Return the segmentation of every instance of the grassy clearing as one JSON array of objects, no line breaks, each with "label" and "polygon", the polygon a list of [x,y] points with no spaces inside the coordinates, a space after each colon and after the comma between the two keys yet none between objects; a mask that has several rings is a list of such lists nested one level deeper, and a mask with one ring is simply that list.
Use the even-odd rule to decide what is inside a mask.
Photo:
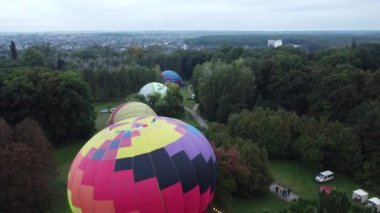
[{"label": "grassy clearing", "polygon": [[302,197],[309,199],[316,199],[318,195],[319,187],[321,185],[327,185],[336,190],[340,190],[346,192],[349,197],[351,196],[353,190],[361,188],[370,193],[370,196],[374,196],[374,193],[367,189],[361,187],[359,183],[356,182],[352,179],[339,173],[335,173],[335,178],[331,181],[324,183],[320,184],[315,181],[314,178],[320,171],[309,168],[304,165],[295,162],[285,161],[270,161],[270,170],[273,177],[277,182],[284,185],[288,187],[298,194]]},{"label": "grassy clearing", "polygon": [[184,99],[183,103],[185,107],[192,108],[195,104],[194,100],[191,99],[191,95],[193,95],[189,93],[187,83],[186,85],[180,88],[180,91]]},{"label": "grassy clearing", "polygon": [[122,101],[113,101],[111,102],[99,102],[95,104],[95,111],[97,114],[97,116],[95,124],[96,130],[97,132],[101,130],[105,127],[109,117],[112,114],[110,113],[100,113],[100,110],[103,109],[115,108],[122,103],[124,102]]},{"label": "grassy clearing", "polygon": [[69,206],[67,198],[67,178],[70,167],[72,161],[83,145],[83,143],[75,143],[77,144],[73,144],[54,150],[53,155],[56,161],[58,168],[59,175],[56,181],[57,198],[56,201],[57,201],[53,206],[53,212],[64,213],[71,212],[69,208]]},{"label": "grassy clearing", "polygon": [[[319,187],[320,184],[315,181],[314,178],[320,171],[309,168],[296,162],[288,161],[271,161],[269,167],[272,177],[279,183],[290,188],[293,191],[304,198],[311,199],[317,199]],[[237,212],[241,213],[250,212],[279,212],[279,210],[286,208],[288,204],[270,193],[269,193],[261,197],[252,199],[247,199],[233,198],[228,205],[228,212]],[[346,192],[349,197],[351,197],[352,191],[361,188],[368,192],[369,192],[369,197],[376,196],[374,193],[367,189],[361,187],[360,184],[348,177],[338,173],[336,173],[335,179],[321,185],[328,185],[332,187],[332,189],[339,190]]]}]

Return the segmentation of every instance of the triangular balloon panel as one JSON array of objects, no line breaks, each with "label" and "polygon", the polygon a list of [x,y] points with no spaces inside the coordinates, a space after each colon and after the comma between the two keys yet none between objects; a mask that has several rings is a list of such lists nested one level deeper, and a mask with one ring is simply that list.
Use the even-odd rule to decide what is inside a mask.
[{"label": "triangular balloon panel", "polygon": [[132,118],[115,123],[101,131],[88,141],[78,153],[71,166],[69,175],[67,192],[70,206],[73,212],[80,212],[84,213],[97,212],[102,213],[123,212],[157,213],[170,212],[176,213],[189,212],[205,212],[213,198],[216,179],[216,159],[213,151],[208,141],[199,130],[190,125],[178,120],[165,117],[149,116]]}]

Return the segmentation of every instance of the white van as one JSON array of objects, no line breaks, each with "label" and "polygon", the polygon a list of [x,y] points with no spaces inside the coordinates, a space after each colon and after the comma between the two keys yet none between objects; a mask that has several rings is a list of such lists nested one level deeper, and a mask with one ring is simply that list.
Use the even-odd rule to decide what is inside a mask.
[{"label": "white van", "polygon": [[315,179],[316,181],[321,183],[324,182],[331,180],[334,178],[334,173],[331,171],[327,170],[320,173],[320,174],[315,177]]}]

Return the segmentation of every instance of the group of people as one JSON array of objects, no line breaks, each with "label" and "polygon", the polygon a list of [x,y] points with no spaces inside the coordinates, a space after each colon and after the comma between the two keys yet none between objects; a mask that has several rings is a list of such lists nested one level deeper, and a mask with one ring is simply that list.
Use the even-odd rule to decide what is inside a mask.
[{"label": "group of people", "polygon": [[291,191],[289,188],[285,188],[276,186],[275,189],[275,193],[280,195],[284,197],[288,197],[290,195]]}]

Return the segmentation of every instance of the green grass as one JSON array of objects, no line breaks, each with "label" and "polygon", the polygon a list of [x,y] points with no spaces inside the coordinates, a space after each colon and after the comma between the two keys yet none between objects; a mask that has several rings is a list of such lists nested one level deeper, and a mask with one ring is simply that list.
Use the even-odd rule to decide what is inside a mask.
[{"label": "green grass", "polygon": [[335,173],[335,178],[331,181],[320,184],[314,180],[315,176],[321,171],[309,168],[306,166],[295,162],[285,161],[270,161],[270,171],[273,177],[278,183],[290,188],[294,192],[304,198],[311,199],[316,199],[318,195],[319,185],[326,185],[330,186],[334,190],[340,190],[346,192],[349,197],[351,196],[353,190],[361,188],[370,193],[370,196],[375,194],[369,190],[361,187],[359,183],[356,182],[352,179],[339,173]]},{"label": "green grass", "polygon": [[[320,171],[308,167],[299,163],[290,161],[270,161],[269,168],[271,173],[276,182],[290,188],[294,192],[304,198],[311,199],[317,199],[319,187],[320,184],[315,181],[314,178]],[[272,194],[268,193],[261,197],[252,199],[247,199],[233,198],[228,205],[228,212],[237,212],[241,213],[252,212],[277,212],[285,208],[289,205]],[[336,173],[334,180],[321,184],[331,186],[332,189],[339,190],[346,192],[349,198],[351,199],[352,191],[361,188],[368,192],[369,192],[369,197],[377,196],[373,192],[360,186],[360,184],[348,177],[338,173]]]},{"label": "green grass", "polygon": [[107,122],[111,113],[99,113],[99,111],[97,114],[97,118],[95,123],[96,131],[97,132],[98,132],[106,127]]},{"label": "green grass", "polygon": [[95,111],[98,112],[102,109],[106,108],[107,110],[110,106],[110,108],[115,108],[119,105],[125,101],[119,100],[115,101],[101,102],[96,102],[95,105]]},{"label": "green grass", "polygon": [[70,167],[72,161],[76,155],[79,151],[83,144],[84,143],[75,143],[77,144],[73,144],[54,150],[53,155],[56,161],[58,168],[59,175],[58,175],[55,186],[56,186],[57,194],[57,198],[58,196],[57,202],[54,203],[53,208],[53,212],[64,213],[70,212],[67,196],[67,177]]},{"label": "green grass", "polygon": [[257,213],[264,212],[278,212],[281,210],[286,209],[289,204],[282,200],[278,198],[274,195],[268,192],[268,193],[260,197],[252,199],[246,200],[248,199],[234,198],[233,198],[231,202],[228,204],[228,208],[227,212],[232,213],[238,213],[259,212]]},{"label": "green grass", "polygon": [[122,103],[124,102],[122,101],[113,101],[111,102],[101,102],[95,103],[95,112],[97,113],[97,117],[95,123],[96,130],[97,132],[105,128],[106,124],[111,113],[100,113],[101,108],[102,109],[115,108]]},{"label": "green grass", "polygon": [[189,93],[187,84],[184,84],[186,85],[182,87],[181,86],[180,91],[184,99],[183,103],[185,107],[192,108],[195,104],[194,100],[192,100],[190,99],[192,94],[190,93]]}]

